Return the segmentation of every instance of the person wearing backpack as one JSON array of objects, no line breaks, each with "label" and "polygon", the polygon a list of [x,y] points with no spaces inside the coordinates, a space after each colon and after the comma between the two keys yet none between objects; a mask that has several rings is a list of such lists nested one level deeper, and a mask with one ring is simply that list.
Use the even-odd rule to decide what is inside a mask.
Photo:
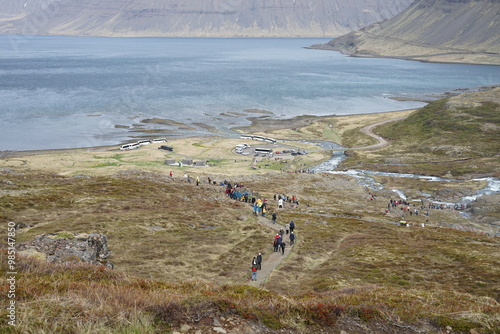
[{"label": "person wearing backpack", "polygon": [[252,271],[252,281],[257,281],[257,266],[255,265],[253,265],[251,269]]}]

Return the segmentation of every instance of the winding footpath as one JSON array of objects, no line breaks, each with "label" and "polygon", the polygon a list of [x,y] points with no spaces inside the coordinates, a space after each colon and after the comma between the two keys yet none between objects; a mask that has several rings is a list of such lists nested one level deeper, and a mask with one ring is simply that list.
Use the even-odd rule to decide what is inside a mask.
[{"label": "winding footpath", "polygon": [[373,145],[367,146],[362,147],[352,148],[352,150],[377,150],[385,147],[389,145],[389,142],[382,137],[374,133],[373,130],[375,127],[388,123],[392,122],[401,121],[407,118],[407,116],[405,117],[398,117],[400,118],[389,119],[368,125],[360,129],[361,132],[369,136],[378,140],[378,143]]},{"label": "winding footpath", "polygon": [[[285,252],[283,255],[281,252],[275,253],[273,252],[272,241],[275,236],[270,234],[269,241],[269,246],[265,251],[261,251],[263,258],[261,269],[257,273],[257,281],[248,280],[248,284],[257,287],[263,287],[263,286],[271,274],[289,255],[293,249],[294,246],[290,246],[289,239],[286,233],[283,238],[286,243]],[[258,223],[264,226],[269,227],[274,230],[278,231],[282,228],[284,231],[284,226],[277,223],[273,223],[271,220],[261,216],[258,216]],[[265,253],[269,251],[270,254]],[[249,275],[250,277],[250,270]]]},{"label": "winding footpath", "polygon": [[[275,235],[270,235],[269,242],[269,255],[262,251],[263,259],[261,269],[257,273],[257,281],[248,280],[248,284],[257,287],[263,287],[271,274],[290,254],[294,247],[290,245],[289,239],[287,235],[283,236],[287,245],[284,254],[280,252],[274,253],[272,249],[272,240]],[[389,142],[382,137],[374,133],[373,129],[386,123],[400,121],[405,119],[408,117],[398,117],[400,118],[389,119],[368,125],[359,130],[369,136],[378,140],[377,144],[362,147],[352,148],[354,150],[377,150],[385,147],[389,145]],[[259,224],[270,228],[277,231],[284,228],[283,224],[273,223],[271,220],[259,215],[258,220]]]}]

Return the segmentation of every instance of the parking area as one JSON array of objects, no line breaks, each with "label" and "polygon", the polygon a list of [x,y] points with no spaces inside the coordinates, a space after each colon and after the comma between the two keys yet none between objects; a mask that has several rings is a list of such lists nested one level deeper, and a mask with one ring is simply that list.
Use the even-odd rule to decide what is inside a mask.
[{"label": "parking area", "polygon": [[295,156],[306,155],[308,151],[298,148],[294,148],[290,145],[270,144],[259,144],[250,146],[249,144],[238,144],[233,151],[237,154],[254,157],[257,161],[265,158],[278,160],[281,159],[293,159]]}]

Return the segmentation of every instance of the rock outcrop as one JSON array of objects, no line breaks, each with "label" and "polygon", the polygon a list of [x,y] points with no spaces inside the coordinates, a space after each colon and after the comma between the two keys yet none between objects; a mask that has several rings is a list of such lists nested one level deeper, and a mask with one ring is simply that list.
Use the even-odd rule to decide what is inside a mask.
[{"label": "rock outcrop", "polygon": [[107,260],[111,253],[108,248],[106,235],[100,234],[79,234],[77,235],[69,233],[51,233],[38,236],[34,240],[17,245],[17,250],[22,254],[32,255],[35,254],[44,258],[48,261],[54,263],[77,262],[83,262],[93,264],[104,265],[112,268],[114,266]]}]

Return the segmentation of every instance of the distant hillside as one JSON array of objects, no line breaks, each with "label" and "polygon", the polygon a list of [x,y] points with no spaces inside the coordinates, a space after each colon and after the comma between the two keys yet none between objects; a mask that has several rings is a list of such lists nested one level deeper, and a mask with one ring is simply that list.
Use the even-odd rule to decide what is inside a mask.
[{"label": "distant hillside", "polygon": [[349,55],[395,57],[415,60],[441,62],[455,62],[493,64],[500,64],[500,2],[496,0],[417,0],[409,8],[395,17],[379,24],[375,24],[361,31],[353,32],[333,40],[326,44],[313,46],[319,48],[337,50]]},{"label": "distant hillside", "polygon": [[240,0],[218,1],[194,0],[175,1],[145,0],[103,0],[98,2],[86,0],[62,0],[44,1],[40,0],[26,1],[0,0],[0,33],[7,34],[128,36],[213,37],[334,37],[350,32],[397,15],[411,4],[412,0],[319,0],[315,1],[297,0],[275,0],[271,2],[263,0],[246,1]]},{"label": "distant hillside", "polygon": [[376,133],[389,140],[392,144],[390,148],[369,153],[369,165],[367,156],[359,152],[352,152],[348,160],[344,162],[344,168],[378,168],[382,166],[387,171],[443,176],[450,173],[455,177],[482,177],[489,176],[500,177],[500,172],[497,167],[500,162],[500,144],[498,137],[500,126],[500,87],[495,87],[473,92],[466,93],[433,102],[423,108],[416,111],[403,121],[379,126],[375,129]]}]

